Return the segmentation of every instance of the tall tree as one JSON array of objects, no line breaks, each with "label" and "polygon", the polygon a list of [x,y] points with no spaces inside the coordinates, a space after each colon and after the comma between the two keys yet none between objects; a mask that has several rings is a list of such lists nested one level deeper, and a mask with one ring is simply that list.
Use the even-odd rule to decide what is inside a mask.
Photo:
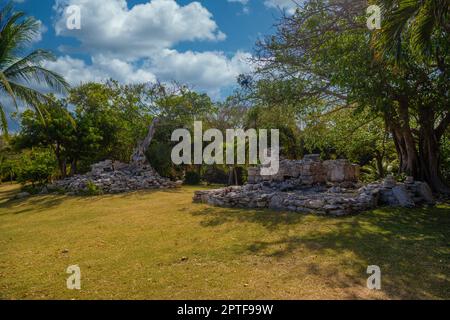
[{"label": "tall tree", "polygon": [[374,45],[383,54],[392,55],[398,59],[402,59],[402,43],[403,39],[409,33],[413,34],[409,39],[411,47],[420,55],[424,57],[430,57],[434,55],[440,56],[439,48],[433,47],[433,37],[440,36],[439,34],[444,34],[448,35],[450,32],[450,13],[448,0],[379,0],[374,2],[382,5],[383,21],[383,25],[381,30],[375,38]]},{"label": "tall tree", "polygon": [[[31,52],[23,56],[27,48],[40,32],[40,23],[32,17],[26,17],[24,12],[14,12],[12,3],[8,3],[0,9],[0,90],[1,94],[9,96],[17,108],[17,100],[20,100],[26,104],[33,107],[38,110],[39,103],[45,101],[47,96],[32,87],[35,85],[44,85],[49,88],[61,93],[66,91],[68,85],[64,79],[59,75],[43,67],[41,62],[54,59],[54,57],[50,52],[38,49]],[[0,129],[7,134],[8,129],[7,118],[4,104],[0,104]]]},{"label": "tall tree", "polygon": [[[275,87],[277,91],[267,96],[296,106],[300,113],[308,113],[322,107],[321,112],[330,112],[337,109],[352,107],[370,110],[373,115],[382,117],[393,138],[400,162],[401,171],[416,178],[425,180],[437,191],[447,192],[448,188],[442,179],[440,150],[443,134],[450,123],[448,74],[442,71],[437,63],[425,63],[414,54],[409,45],[411,33],[405,33],[402,39],[402,47],[405,58],[401,65],[376,58],[370,45],[372,35],[365,25],[365,1],[329,0],[308,0],[294,16],[285,16],[279,23],[276,34],[268,37],[258,44],[259,72],[265,81],[278,81],[285,85]],[[432,38],[434,45],[440,48],[442,57],[449,62],[449,41],[439,36]]]}]

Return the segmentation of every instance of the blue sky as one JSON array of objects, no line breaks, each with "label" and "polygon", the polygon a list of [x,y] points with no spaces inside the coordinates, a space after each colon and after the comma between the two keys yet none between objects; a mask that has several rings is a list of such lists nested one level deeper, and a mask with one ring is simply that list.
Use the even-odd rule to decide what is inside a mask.
[{"label": "blue sky", "polygon": [[[248,60],[251,56],[257,38],[273,32],[273,25],[280,13],[279,9],[291,10],[293,6],[292,0],[205,0],[199,1],[177,0],[15,0],[17,9],[23,10],[42,22],[42,36],[34,42],[34,47],[52,50],[58,58],[55,62],[46,63],[46,67],[62,74],[73,85],[89,81],[101,81],[110,77],[125,83],[173,80],[190,85],[196,90],[209,93],[214,99],[220,99],[230,92],[235,83],[236,75],[252,70]],[[67,30],[68,14],[66,10],[69,5],[77,5],[81,10],[81,30]]]}]

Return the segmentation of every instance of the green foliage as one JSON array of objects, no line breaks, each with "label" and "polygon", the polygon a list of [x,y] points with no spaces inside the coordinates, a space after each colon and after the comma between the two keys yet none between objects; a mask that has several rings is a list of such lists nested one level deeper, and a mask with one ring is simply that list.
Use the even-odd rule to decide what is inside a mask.
[{"label": "green foliage", "polygon": [[0,136],[0,183],[3,181],[8,181],[12,182],[16,179],[18,170],[18,160],[20,159],[20,155],[19,155],[12,150],[7,140]]},{"label": "green foliage", "polygon": [[[65,93],[69,86],[61,76],[43,67],[42,63],[49,60],[53,60],[54,56],[49,52],[38,49],[33,51],[24,57],[17,56],[28,49],[32,42],[39,33],[40,27],[39,21],[32,17],[26,17],[24,12],[15,12],[11,2],[10,2],[0,8],[0,84],[0,92],[4,95],[11,97],[17,108],[17,99],[22,101],[38,110],[39,103],[47,100],[45,95],[34,89],[37,83],[60,93]],[[0,130],[4,133],[8,132],[7,120],[4,106],[0,103]]]},{"label": "green foliage", "polygon": [[[422,1],[400,0],[379,0],[375,3],[383,5],[383,24],[382,29],[374,38],[373,44],[379,53],[387,57],[391,56],[399,60],[403,58],[402,44],[402,40],[407,37],[408,39],[408,44],[419,56],[429,58],[440,56],[439,47],[433,43],[433,38],[440,37],[448,41],[448,37],[450,18],[449,4],[447,0],[430,0]],[[406,36],[411,33],[410,37]]]},{"label": "green foliage", "polygon": [[444,181],[446,181],[449,185],[450,183],[450,130],[447,130],[447,134],[443,137],[441,144],[442,144],[442,173]]},{"label": "green foliage", "polygon": [[147,157],[153,168],[161,175],[172,179],[176,179],[180,177],[182,172],[175,167],[171,161],[171,157],[172,145],[167,142],[159,140],[154,140],[149,149],[147,153]]},{"label": "green foliage", "polygon": [[184,183],[187,185],[196,185],[200,184],[201,178],[199,173],[194,171],[189,171],[187,172],[186,173]]},{"label": "green foliage", "polygon": [[45,149],[34,149],[29,151],[25,151],[22,153],[22,157],[19,163],[18,177],[17,181],[23,184],[30,183],[34,186],[37,185],[44,185],[49,182],[57,167],[56,160],[51,150]]},{"label": "green foliage", "polygon": [[[401,64],[379,58],[371,45],[378,35],[366,29],[364,13],[365,1],[357,1],[353,3],[337,2],[331,7],[326,0],[309,0],[302,3],[302,10],[298,10],[293,16],[284,16],[278,24],[276,34],[267,37],[257,45],[257,55],[261,61],[257,81],[251,82],[251,97],[259,103],[271,107],[284,107],[288,113],[292,109],[302,122],[302,126],[310,131],[320,128],[322,132],[333,132],[341,141],[316,134],[313,143],[308,142],[310,147],[321,145],[321,151],[333,152],[333,148],[353,159],[370,154],[378,158],[377,167],[382,170],[382,162],[390,159],[391,142],[389,147],[384,136],[388,130],[390,140],[395,143],[400,171],[426,181],[437,191],[447,191],[439,177],[439,155],[441,151],[436,141],[440,141],[444,131],[450,122],[450,116],[448,112],[449,96],[448,66],[450,61],[448,36],[445,32],[429,38],[433,46],[440,49],[426,61],[419,59],[410,45],[415,32],[410,30],[400,30],[403,59]],[[332,113],[344,109],[354,110],[358,116],[354,124],[352,115],[347,121]],[[418,3],[406,0],[413,6],[427,7],[427,12],[418,13],[428,17],[433,13],[427,6],[440,1],[429,1]],[[376,154],[386,150],[385,159]],[[331,114],[326,123],[321,117]],[[396,10],[396,0],[391,8]],[[437,20],[443,11],[437,10],[438,15]],[[364,163],[371,160],[365,156]],[[356,133],[348,132],[353,127]],[[311,140],[309,134],[303,138]],[[380,150],[383,143],[387,145]]]},{"label": "green foliage", "polygon": [[86,188],[83,194],[89,196],[95,196],[103,194],[103,191],[94,183],[92,181],[88,181],[86,187]]},{"label": "green foliage", "polygon": [[228,174],[224,169],[219,167],[220,166],[214,165],[216,166],[209,166],[209,167],[205,169],[205,171],[202,176],[202,179],[209,184],[222,184],[224,185],[228,183]]}]

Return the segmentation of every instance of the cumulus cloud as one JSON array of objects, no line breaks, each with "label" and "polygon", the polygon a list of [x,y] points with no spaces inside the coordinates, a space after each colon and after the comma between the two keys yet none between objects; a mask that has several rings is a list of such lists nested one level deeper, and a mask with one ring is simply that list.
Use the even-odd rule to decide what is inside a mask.
[{"label": "cumulus cloud", "polygon": [[[72,85],[93,81],[99,82],[112,78],[124,83],[154,82],[158,79],[164,82],[175,81],[191,86],[196,90],[206,92],[216,98],[220,97],[221,90],[234,85],[239,74],[250,72],[249,59],[251,54],[239,51],[232,56],[228,56],[218,51],[197,52],[192,50],[181,52],[174,49],[175,44],[185,41],[220,41],[225,39],[225,35],[220,31],[211,13],[198,2],[193,2],[184,6],[180,5],[174,0],[153,0],[128,8],[126,0],[56,0],[54,8],[57,14],[55,29],[57,35],[77,38],[80,43],[81,49],[91,57],[86,60],[73,58],[68,51],[54,62],[47,62],[44,66],[65,76]],[[81,9],[81,30],[67,30],[66,25],[67,15],[64,10],[69,5],[79,5]],[[238,0],[244,4],[248,2],[245,0]]]},{"label": "cumulus cloud", "polygon": [[295,11],[299,3],[303,1],[299,0],[265,0],[264,4],[268,7],[271,8],[278,8],[284,10],[286,10],[287,13],[291,14],[295,13]]},{"label": "cumulus cloud", "polygon": [[37,21],[39,25],[39,29],[37,33],[33,39],[32,38],[32,42],[36,43],[41,41],[42,39],[43,34],[47,32],[48,30],[48,29],[45,25],[41,20],[37,20]]},{"label": "cumulus cloud", "polygon": [[93,57],[90,66],[80,59],[76,59],[67,55],[58,58],[56,61],[47,61],[44,66],[65,76],[68,81],[74,86],[91,81],[102,82],[111,78],[126,83],[152,82],[156,80],[156,77],[150,72],[139,68],[130,63],[114,58],[108,58],[102,55],[97,55]]},{"label": "cumulus cloud", "polygon": [[[178,43],[185,41],[196,41],[200,40],[213,41],[220,41],[226,38],[225,34],[220,31],[210,12],[197,1],[184,6],[179,5],[175,0],[154,0],[128,8],[126,0],[56,0],[55,9],[58,17],[55,25],[56,35],[76,37],[81,43],[82,49],[93,54],[100,53],[128,59],[151,55],[158,50],[172,47]],[[81,30],[69,30],[66,26],[68,15],[65,9],[69,5],[78,5],[81,10]]]},{"label": "cumulus cloud", "polygon": [[205,90],[216,96],[218,89],[235,84],[237,75],[251,71],[248,61],[251,56],[249,53],[242,52],[238,52],[231,58],[227,58],[222,52],[206,52],[200,53],[191,51],[180,53],[174,50],[164,50],[159,55],[150,61],[150,68],[159,78],[164,80],[177,79],[184,83],[189,83],[194,85],[195,89]]},{"label": "cumulus cloud", "polygon": [[249,61],[250,53],[238,52],[230,59],[220,52],[194,52],[190,51],[182,53],[175,50],[165,49],[152,58],[147,59],[142,62],[127,62],[117,58],[112,58],[102,55],[94,55],[89,65],[82,60],[73,58],[67,55],[59,58],[53,62],[46,62],[45,67],[64,75],[69,80],[71,85],[77,85],[91,81],[101,82],[111,78],[115,79],[124,83],[132,83],[153,82],[157,79],[168,82],[173,80],[192,85],[194,89],[207,92],[212,95],[217,97],[221,89],[234,84],[238,75],[250,71]]}]

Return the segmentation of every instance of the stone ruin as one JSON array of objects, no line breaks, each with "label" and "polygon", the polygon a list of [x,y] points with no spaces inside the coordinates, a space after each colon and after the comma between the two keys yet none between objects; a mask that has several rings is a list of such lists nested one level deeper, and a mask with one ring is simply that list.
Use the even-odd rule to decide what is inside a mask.
[{"label": "stone ruin", "polygon": [[254,208],[282,210],[304,213],[311,213],[334,216],[340,216],[358,213],[384,205],[388,206],[413,207],[423,204],[434,204],[432,192],[426,183],[415,181],[410,177],[403,183],[398,183],[391,175],[384,181],[365,185],[359,184],[360,167],[345,160],[337,160],[321,161],[319,155],[308,155],[302,160],[281,160],[278,174],[271,176],[260,176],[261,167],[253,167],[248,169],[248,183],[243,186],[234,186],[215,190],[197,191],[194,196],[194,202],[223,207]]},{"label": "stone ruin", "polygon": [[179,187],[182,183],[181,181],[174,182],[166,178],[161,177],[151,166],[146,158],[145,154],[152,140],[158,120],[155,119],[150,126],[146,138],[138,144],[133,153],[129,164],[122,163],[117,161],[107,160],[98,163],[91,166],[91,171],[83,175],[78,175],[57,181],[47,187],[48,191],[57,190],[62,190],[70,194],[82,194],[88,192],[90,186],[95,185],[97,189],[104,193],[120,193],[138,190],[149,189],[162,189]]}]

